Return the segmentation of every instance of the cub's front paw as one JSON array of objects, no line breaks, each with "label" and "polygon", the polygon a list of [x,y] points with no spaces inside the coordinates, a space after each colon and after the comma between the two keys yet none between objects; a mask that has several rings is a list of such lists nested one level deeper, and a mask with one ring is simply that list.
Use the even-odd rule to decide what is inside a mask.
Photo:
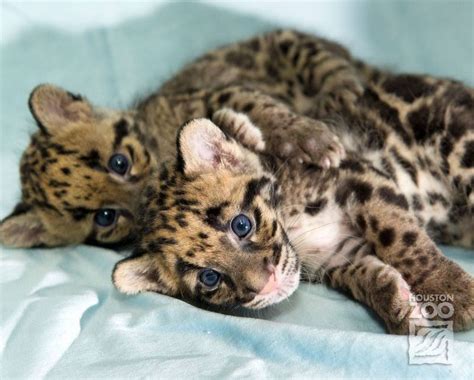
[{"label": "cub's front paw", "polygon": [[256,152],[262,152],[265,148],[265,142],[261,130],[253,124],[247,115],[243,113],[237,112],[229,108],[222,108],[214,113],[211,120],[222,129],[226,133],[236,139],[239,143]]},{"label": "cub's front paw", "polygon": [[345,150],[340,142],[338,137],[331,132],[324,123],[316,120],[305,117],[300,117],[290,126],[282,126],[274,130],[267,143],[267,151],[280,157],[294,162],[303,163],[310,163],[319,165],[326,169],[333,167],[338,167],[341,161],[345,156]]},{"label": "cub's front paw", "polygon": [[[468,273],[463,273],[463,275],[457,277],[455,281],[453,281],[452,286],[445,290],[448,295],[452,294],[453,318],[452,316],[454,330],[457,331],[468,330],[474,328],[474,280]],[[447,310],[448,314],[449,310]]]},{"label": "cub's front paw", "polygon": [[390,270],[381,271],[375,279],[377,285],[372,284],[372,293],[368,302],[377,313],[383,320],[387,329],[390,334],[407,335],[410,333],[410,324],[411,318],[419,318],[419,308],[412,301],[412,295],[409,286],[399,273],[390,268]]},{"label": "cub's front paw", "polygon": [[416,297],[420,299],[418,302],[424,305],[425,315],[429,319],[452,321],[453,327],[455,331],[468,330],[474,327],[474,279],[456,264],[445,257],[441,257],[429,275],[420,279],[419,283],[413,284],[412,290]]}]

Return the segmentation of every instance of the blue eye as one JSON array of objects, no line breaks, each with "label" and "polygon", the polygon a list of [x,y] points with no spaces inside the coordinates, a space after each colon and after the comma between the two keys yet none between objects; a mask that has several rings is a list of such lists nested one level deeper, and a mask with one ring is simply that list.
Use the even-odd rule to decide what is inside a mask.
[{"label": "blue eye", "polygon": [[231,224],[231,228],[234,233],[240,238],[242,238],[248,235],[252,228],[252,224],[250,220],[247,216],[243,214],[239,214],[232,220]]},{"label": "blue eye", "polygon": [[221,278],[221,277],[220,273],[212,269],[204,269],[200,272],[199,277],[199,281],[207,287],[209,288],[213,288],[217,286]]},{"label": "blue eye", "polygon": [[108,164],[110,169],[116,173],[120,175],[123,175],[127,173],[129,167],[129,163],[127,157],[122,154],[114,154],[109,160]]},{"label": "blue eye", "polygon": [[100,226],[105,227],[109,226],[115,223],[116,219],[116,214],[117,214],[116,210],[112,209],[101,209],[96,212],[94,219],[95,223]]}]

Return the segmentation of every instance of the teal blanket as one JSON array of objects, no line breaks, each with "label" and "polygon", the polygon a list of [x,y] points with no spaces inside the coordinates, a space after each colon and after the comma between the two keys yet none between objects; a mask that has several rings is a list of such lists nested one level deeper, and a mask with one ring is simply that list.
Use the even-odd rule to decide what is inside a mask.
[{"label": "teal blanket", "polygon": [[[474,331],[456,334],[452,350],[452,365],[408,365],[408,338],[386,335],[380,322],[371,311],[343,295],[322,285],[302,284],[294,296],[275,308],[255,314],[224,315],[196,308],[176,299],[154,294],[144,294],[132,297],[119,294],[112,286],[110,276],[114,264],[120,257],[119,253],[93,247],[81,246],[52,250],[13,250],[0,248],[1,356],[1,378],[222,378],[341,377],[473,378]],[[0,217],[6,216],[19,198],[18,159],[35,127],[25,102],[30,90],[40,82],[51,82],[88,96],[94,103],[112,107],[125,107],[138,95],[154,89],[186,62],[210,49],[281,25],[195,3],[179,3],[165,6],[144,17],[109,28],[70,34],[44,27],[32,28],[1,47],[1,186]],[[469,2],[447,3],[351,2],[351,24],[343,42],[353,47],[357,55],[373,62],[403,70],[428,72],[457,78],[474,85],[473,5]],[[474,275],[474,251],[444,247],[444,252]],[[334,28],[343,27],[335,12]],[[313,26],[309,32],[332,32]],[[318,13],[318,2],[310,8]]]}]

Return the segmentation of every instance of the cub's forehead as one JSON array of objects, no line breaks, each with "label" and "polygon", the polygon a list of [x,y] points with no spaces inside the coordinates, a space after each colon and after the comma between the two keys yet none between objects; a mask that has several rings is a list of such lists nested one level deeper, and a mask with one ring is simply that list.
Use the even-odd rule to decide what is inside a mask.
[{"label": "cub's forehead", "polygon": [[190,179],[185,178],[177,173],[172,174],[166,173],[148,183],[143,192],[140,206],[138,213],[140,220],[140,238],[142,242],[161,240],[166,241],[170,239],[174,242],[177,233],[186,239],[176,242],[170,248],[181,247],[181,243],[196,240],[202,240],[204,236],[213,234],[216,230],[222,232],[229,221],[239,213],[245,212],[254,214],[254,207],[262,206],[260,212],[268,210],[264,205],[265,201],[259,199],[259,191],[267,179],[253,176],[243,175],[238,176],[225,173],[218,173]]},{"label": "cub's forehead", "polygon": [[221,173],[212,173],[203,175],[186,185],[187,195],[192,196],[207,202],[208,203],[213,203],[226,200],[231,203],[242,201],[249,183],[254,177],[246,175],[237,175],[226,172]]}]

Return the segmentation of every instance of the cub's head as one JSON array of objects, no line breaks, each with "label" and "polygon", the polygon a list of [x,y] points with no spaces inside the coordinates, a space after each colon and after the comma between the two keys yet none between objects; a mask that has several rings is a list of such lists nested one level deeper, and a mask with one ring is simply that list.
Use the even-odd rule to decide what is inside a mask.
[{"label": "cub's head", "polygon": [[131,257],[121,261],[116,266],[112,275],[115,286],[124,293],[133,294],[144,291],[152,291],[186,299],[218,305],[231,306],[241,305],[250,308],[262,308],[285,299],[295,290],[299,282],[300,264],[283,228],[278,214],[278,188],[272,175],[264,171],[257,156],[227,136],[206,118],[192,121],[183,127],[178,136],[178,156],[176,168],[171,171],[164,167],[158,177],[151,180],[142,195],[137,246]]},{"label": "cub's head", "polygon": [[16,247],[55,246],[88,242],[104,244],[121,242],[133,233],[136,200],[152,165],[152,158],[137,135],[132,113],[95,109],[86,99],[51,85],[40,85],[30,94],[29,107],[40,130],[31,137],[31,143],[22,156],[20,167],[22,191],[22,199],[10,215],[0,223],[0,242],[6,245]]}]

